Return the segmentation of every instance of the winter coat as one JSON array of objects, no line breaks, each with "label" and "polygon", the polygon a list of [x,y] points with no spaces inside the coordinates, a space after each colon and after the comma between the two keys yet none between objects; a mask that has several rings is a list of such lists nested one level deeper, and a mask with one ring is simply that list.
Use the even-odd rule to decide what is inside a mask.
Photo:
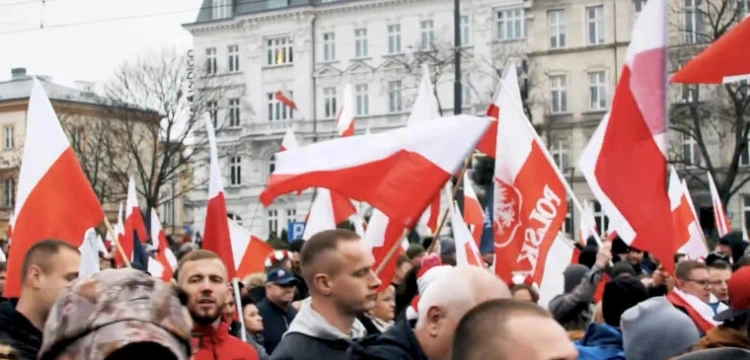
[{"label": "winter coat", "polygon": [[625,360],[625,355],[624,351],[622,333],[617,329],[609,325],[592,323],[588,327],[582,340],[574,343],[579,353],[578,360]]},{"label": "winter coat", "polygon": [[15,302],[5,301],[0,303],[0,344],[11,346],[18,354],[21,359],[28,360],[35,360],[42,344],[42,332],[38,329],[23,315],[15,310]]},{"label": "winter coat", "polygon": [[229,324],[226,322],[222,322],[216,327],[210,326],[197,326],[194,328],[193,351],[194,355],[193,360],[259,360],[256,350],[250,345],[237,338],[230,335],[229,330]]},{"label": "winter coat", "polygon": [[262,334],[264,341],[264,348],[270,353],[272,353],[281,340],[284,333],[288,330],[290,325],[296,316],[297,312],[292,305],[288,305],[284,310],[280,308],[266,298],[256,304],[263,321],[263,327]]},{"label": "winter coat", "polygon": [[347,352],[347,360],[427,360],[412,330],[406,322],[396,323],[382,334],[368,337],[360,341],[353,344]]}]

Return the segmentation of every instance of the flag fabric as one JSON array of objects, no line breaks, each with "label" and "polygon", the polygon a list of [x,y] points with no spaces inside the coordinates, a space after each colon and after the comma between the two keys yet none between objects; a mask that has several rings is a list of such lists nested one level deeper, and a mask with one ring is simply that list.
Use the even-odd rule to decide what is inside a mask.
[{"label": "flag fabric", "polygon": [[539,285],[539,298],[538,305],[547,308],[548,303],[556,296],[564,293],[564,271],[569,265],[577,263],[578,253],[572,243],[561,234],[557,233],[551,245],[544,254],[540,252],[540,265],[537,272],[534,276],[537,280],[533,281]]},{"label": "flag fabric", "polygon": [[[125,212],[124,228],[123,231],[125,235],[120,244],[122,245],[123,251],[129,258],[131,261],[134,255],[132,245],[134,241],[130,237],[135,231],[141,241],[145,241],[148,236],[142,214],[139,207],[136,190],[135,180],[131,177],[129,181]],[[117,267],[121,267],[125,266],[125,262],[121,257],[118,251],[115,254],[115,263]]]},{"label": "flag fabric", "polygon": [[668,192],[671,205],[673,221],[673,252],[685,254],[689,259],[694,260],[704,259],[708,254],[708,248],[706,244],[702,230],[693,209],[689,194],[680,179],[674,167],[672,167],[670,175]]},{"label": "flag fabric", "polygon": [[[544,265],[544,257],[553,243],[565,219],[567,212],[567,206],[565,189],[552,164],[545,154],[540,140],[529,124],[521,109],[514,105],[514,97],[506,88],[501,92],[498,100],[501,120],[498,125],[495,162],[494,185],[494,212],[495,274],[506,282],[510,282],[514,274],[533,275],[536,283],[541,280],[538,276]],[[515,68],[508,70],[514,72]]]},{"label": "flag fabric", "polygon": [[357,214],[351,218],[355,233],[357,233],[361,238],[365,238],[366,234],[367,224],[365,220],[361,215]]},{"label": "flag fabric", "polygon": [[707,177],[709,185],[712,201],[713,210],[715,226],[717,230],[719,237],[722,237],[731,232],[731,225],[725,212],[724,207],[715,184],[713,177],[710,172],[707,172]]},{"label": "flag fabric", "polygon": [[675,288],[666,295],[666,299],[674,305],[684,309],[687,314],[702,333],[705,333],[722,323],[714,320],[713,319],[715,313],[719,313],[729,308],[725,304],[719,303],[717,310],[714,312],[710,305],[695,296],[686,293],[677,288]]},{"label": "flag fabric", "polygon": [[579,239],[579,243],[584,246],[587,244],[587,240],[591,237],[595,235],[594,231],[598,231],[595,219],[593,208],[587,201],[583,205],[583,212],[581,216],[579,233],[580,233]]},{"label": "flag fabric", "polygon": [[340,137],[346,137],[354,135],[354,112],[353,97],[351,85],[347,83],[344,90],[342,106],[337,117],[337,130]]},{"label": "flag fabric", "polygon": [[482,254],[494,253],[494,224],[493,220],[494,198],[493,196],[494,186],[493,182],[489,182],[485,187],[484,191],[486,195],[486,204],[484,210],[484,217],[483,228],[479,248]]},{"label": "flag fabric", "polygon": [[463,181],[464,191],[464,208],[463,219],[470,231],[476,245],[479,246],[484,226],[485,215],[474,189],[474,185],[468,172],[465,172]]},{"label": "flag fabric", "polygon": [[340,138],[308,145],[276,154],[276,171],[270,176],[267,187],[260,195],[261,202],[267,207],[277,196],[312,187],[328,188],[350,199],[366,202],[386,214],[390,219],[410,228],[415,224],[421,213],[439,190],[462,163],[488,125],[489,119],[460,115],[366,136]]},{"label": "flag fabric", "polygon": [[489,156],[494,157],[496,153],[496,147],[498,123],[500,112],[500,96],[501,92],[506,91],[512,96],[516,108],[523,109],[523,105],[520,94],[520,88],[518,84],[517,72],[514,64],[510,61],[506,66],[493,98],[492,102],[487,108],[486,115],[495,120],[490,125],[485,133],[478,143],[476,149],[482,152]]},{"label": "flag fabric", "polygon": [[151,236],[152,246],[156,249],[156,253],[151,262],[159,262],[161,273],[151,272],[152,276],[160,278],[164,281],[168,282],[173,276],[176,269],[176,258],[169,247],[169,245],[165,234],[162,228],[161,223],[155,209],[151,208]]},{"label": "flag fabric", "polygon": [[80,166],[41,83],[35,79],[32,86],[26,121],[26,132],[20,169],[12,230],[13,242],[8,255],[7,280],[4,292],[5,297],[18,297],[20,292],[21,268],[24,256],[32,245],[44,239],[52,238],[65,241],[78,248],[82,242],[86,231],[100,223],[104,218],[104,213],[98,200]]},{"label": "flag fabric", "polygon": [[698,228],[699,237],[694,236],[692,232],[689,242],[677,251],[686,254],[690,260],[697,260],[704,259],[709,255],[709,250],[705,235],[700,225],[700,221],[696,212],[695,207],[692,201],[692,198],[689,192],[686,181],[682,178],[682,187],[690,209],[692,212],[694,221]]},{"label": "flag fabric", "polygon": [[99,243],[101,240],[93,227],[91,228],[85,233],[83,241],[79,247],[80,256],[79,273],[79,277],[86,277],[94,274],[100,271],[99,251],[100,253],[102,247]]},{"label": "flag fabric", "polygon": [[[210,120],[206,117],[205,121],[209,143],[209,148],[210,154],[208,198],[204,228],[202,248],[208,250],[215,252],[223,261],[227,269],[229,280],[235,277],[235,264],[230,236],[227,211],[222,182],[214,129]],[[279,154],[289,153],[288,151]]]},{"label": "flag fabric", "polygon": [[286,132],[281,144],[280,151],[284,151],[288,149],[295,148],[299,146],[298,142],[292,129],[288,129]]},{"label": "flag fabric", "polygon": [[686,64],[671,78],[671,82],[684,83],[717,84],[734,82],[743,79],[747,79],[750,74],[750,64],[747,60],[750,56],[750,17],[746,17],[715,41],[709,46]]},{"label": "flag fabric", "polygon": [[131,264],[132,268],[146,272],[148,272],[149,268],[149,256],[138,234],[138,230],[133,230],[131,239],[132,243],[131,247],[133,252]]},{"label": "flag fabric", "polygon": [[[389,217],[375,207],[367,227],[365,239],[372,248],[373,256],[375,260],[373,269],[379,268],[384,261],[391,249],[401,238],[405,229],[404,225],[395,221],[391,221]],[[397,261],[398,256],[404,252],[402,246],[400,246],[383,267],[378,276],[381,281],[381,285],[377,290],[378,293],[389,286],[395,274]]]},{"label": "flag fabric", "polygon": [[280,102],[286,106],[296,111],[298,110],[296,104],[280,90],[278,90],[275,94],[275,96],[276,100]]},{"label": "flag fabric", "polygon": [[457,204],[453,205],[450,210],[451,214],[451,223],[456,249],[456,260],[457,266],[476,266],[484,268],[484,262],[472,234],[463,219]]},{"label": "flag fabric", "polygon": [[265,271],[264,264],[266,257],[275,250],[259,237],[252,234],[236,222],[230,219],[228,222],[234,262],[234,266],[236,270],[236,277],[242,279],[251,274]]},{"label": "flag fabric", "polygon": [[323,188],[318,188],[317,193],[310,209],[309,217],[308,215],[302,238],[307,241],[314,235],[321,231],[335,229],[338,224],[348,219],[357,212],[350,200],[340,195]]},{"label": "flag fabric", "polygon": [[610,227],[628,245],[653,254],[670,273],[674,270],[672,246],[672,227],[663,225],[672,223],[671,209],[666,187],[667,182],[666,153],[666,81],[667,5],[665,1],[648,1],[634,27],[621,74],[610,110],[605,116],[582,153],[580,167],[593,193],[610,220]]}]

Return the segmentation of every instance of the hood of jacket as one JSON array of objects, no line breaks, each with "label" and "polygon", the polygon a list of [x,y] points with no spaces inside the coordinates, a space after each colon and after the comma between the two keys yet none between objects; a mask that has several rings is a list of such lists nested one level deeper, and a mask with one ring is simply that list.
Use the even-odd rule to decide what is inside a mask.
[{"label": "hood of jacket", "polygon": [[609,325],[592,323],[588,327],[584,336],[581,340],[575,343],[575,345],[579,352],[579,360],[621,359],[625,359],[623,347],[623,341],[621,332],[617,329]]},{"label": "hood of jacket", "polygon": [[311,307],[311,301],[308,297],[302,304],[299,311],[290,325],[284,336],[290,333],[298,333],[315,338],[329,340],[341,340],[352,341],[353,339],[362,338],[367,334],[363,324],[357,320],[354,321],[351,334],[345,334],[333,326]]},{"label": "hood of jacket", "polygon": [[404,359],[427,360],[419,343],[415,336],[413,331],[406,322],[397,322],[381,335],[371,336],[353,344],[348,351],[349,358],[353,359],[372,360],[385,360]]}]

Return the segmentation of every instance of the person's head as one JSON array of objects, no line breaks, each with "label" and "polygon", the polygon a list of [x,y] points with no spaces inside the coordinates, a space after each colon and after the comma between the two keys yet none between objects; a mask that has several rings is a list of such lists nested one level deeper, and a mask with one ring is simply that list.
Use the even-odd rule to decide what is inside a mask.
[{"label": "person's head", "polygon": [[458,325],[453,342],[453,360],[516,359],[521,353],[524,360],[573,360],[578,358],[578,353],[565,330],[542,308],[532,303],[507,299],[485,301],[465,314]]},{"label": "person's head", "polygon": [[132,359],[136,358],[174,360],[187,360],[191,356],[190,347],[192,320],[172,287],[140,270],[128,269],[108,269],[78,280],[61,292],[44,327],[39,359],[46,360],[89,359]]},{"label": "person's head", "polygon": [[687,260],[678,264],[675,269],[676,284],[683,292],[697,297],[705,303],[709,302],[711,291],[711,284],[710,279],[706,265],[700,262],[691,260]]},{"label": "person's head", "polygon": [[292,271],[283,267],[268,269],[265,286],[266,294],[266,298],[271,302],[282,308],[284,308],[293,302],[295,291],[297,280]]},{"label": "person's head", "polygon": [[405,254],[409,261],[412,267],[419,266],[423,257],[426,255],[426,250],[422,245],[413,243],[408,246]]},{"label": "person's head", "polygon": [[581,249],[578,258],[578,264],[584,265],[588,268],[592,268],[596,261],[596,257],[598,250],[598,246],[586,246]]},{"label": "person's head", "polygon": [[406,255],[402,255],[397,258],[396,269],[393,278],[392,283],[399,284],[403,283],[405,277],[408,272],[412,267],[408,257]]},{"label": "person's head", "polygon": [[0,262],[0,294],[1,296],[4,291],[4,290],[6,279],[6,275],[7,267],[5,262]]},{"label": "person's head", "polygon": [[21,293],[19,301],[29,301],[34,304],[34,308],[45,318],[62,289],[78,278],[80,259],[80,254],[78,249],[66,242],[58,240],[44,240],[33,244],[24,257],[21,270]]},{"label": "person's head", "polygon": [[580,285],[585,275],[589,270],[589,268],[583,265],[577,264],[572,264],[565,268],[563,273],[564,283],[564,293],[571,293],[574,289]]},{"label": "person's head", "polygon": [[516,284],[511,289],[512,298],[516,300],[525,301],[536,303],[539,297],[538,294],[533,287],[526,284]]},{"label": "person's head", "polygon": [[628,360],[668,359],[683,353],[699,340],[700,336],[699,331],[689,316],[677,309],[664,297],[654,297],[635,305],[623,313],[621,317],[621,328],[624,348]]},{"label": "person's head", "polygon": [[289,253],[292,265],[292,270],[296,273],[300,273],[300,253],[303,246],[306,241],[302,239],[298,239],[293,241],[290,245]]},{"label": "person's head", "polygon": [[620,261],[614,264],[610,270],[610,275],[612,278],[621,277],[635,277],[636,275],[635,271],[633,267],[629,262]]},{"label": "person's head", "polygon": [[711,286],[711,292],[721,301],[726,303],[729,299],[728,288],[727,284],[732,274],[731,266],[727,263],[722,261],[716,261],[707,267]]},{"label": "person's head", "polygon": [[628,252],[627,255],[628,262],[633,266],[639,266],[643,258],[643,252],[639,249],[632,247],[630,247]]},{"label": "person's head", "polygon": [[673,257],[674,264],[676,265],[685,260],[687,260],[687,258],[686,254],[680,253],[675,253]]},{"label": "person's head", "polygon": [[377,299],[376,304],[371,312],[374,317],[380,320],[388,322],[394,320],[395,316],[395,289],[393,285],[390,285],[377,294]]},{"label": "person's head", "polygon": [[232,319],[236,311],[236,307],[233,294],[231,290],[231,288],[229,288],[227,292],[226,299],[224,306],[222,309],[222,314],[225,319]]},{"label": "person's head", "polygon": [[187,307],[194,321],[200,325],[207,325],[217,323],[222,315],[222,310],[227,300],[228,287],[227,270],[222,260],[216,253],[203,249],[190,252],[181,259],[178,268],[178,286],[187,298]]},{"label": "person's head", "polygon": [[440,257],[442,264],[454,266],[457,264],[456,255],[456,251],[455,240],[451,238],[444,237],[440,239]]},{"label": "person's head", "polygon": [[613,279],[605,284],[604,291],[602,297],[602,313],[605,323],[613,327],[619,328],[622,314],[628,309],[647,299],[649,294],[641,281],[634,277],[621,277]]},{"label": "person's head", "polygon": [[733,257],[733,244],[735,241],[733,234],[727,234],[719,239],[715,248],[715,250],[729,257]]},{"label": "person's head", "polygon": [[302,275],[309,289],[313,302],[322,301],[335,306],[341,313],[352,316],[356,316],[372,309],[375,305],[377,297],[376,289],[382,284],[373,270],[374,260],[370,246],[353,231],[342,229],[321,231],[313,236],[304,244],[300,255],[301,259]]},{"label": "person's head", "polygon": [[246,330],[251,334],[255,334],[260,333],[263,329],[263,319],[260,314],[256,304],[251,296],[243,296],[241,300],[242,305],[243,309],[242,313]]},{"label": "person's head", "polygon": [[418,304],[419,316],[414,331],[416,338],[428,359],[449,358],[452,351],[452,341],[458,324],[461,319],[471,308],[484,301],[503,298],[510,298],[510,293],[506,285],[493,274],[484,269],[473,267],[450,267],[446,273],[431,284],[421,296]]},{"label": "person's head", "polygon": [[723,322],[725,326],[743,331],[743,333],[747,333],[748,317],[748,312],[750,309],[750,289],[747,284],[750,284],[750,267],[745,266],[739,269],[731,275],[727,285],[728,289],[729,308],[721,312],[714,317],[714,320]]}]

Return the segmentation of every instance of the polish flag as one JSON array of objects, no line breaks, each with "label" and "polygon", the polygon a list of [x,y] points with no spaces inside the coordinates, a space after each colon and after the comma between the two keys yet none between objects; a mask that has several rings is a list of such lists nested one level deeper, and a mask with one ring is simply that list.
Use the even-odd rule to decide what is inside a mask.
[{"label": "polish flag", "polygon": [[337,117],[337,130],[340,137],[346,137],[354,135],[354,112],[353,97],[351,84],[346,83],[344,92],[343,103]]},{"label": "polish flag", "polygon": [[277,196],[313,187],[327,188],[351,199],[365,202],[382,211],[393,221],[400,223],[404,227],[411,228],[432,198],[456,171],[471,151],[489,123],[489,119],[463,115],[445,118],[367,136],[340,138],[308,145],[276,154],[277,163],[275,172],[269,177],[268,186],[260,195],[261,202],[267,207]]},{"label": "polish flag", "polygon": [[258,237],[254,235],[231,219],[228,220],[231,243],[234,261],[234,266],[236,270],[236,277],[242,279],[251,274],[265,271],[264,263],[266,258],[274,249],[269,245]]},{"label": "polish flag", "polygon": [[685,83],[716,84],[729,83],[748,78],[750,74],[750,63],[748,59],[750,55],[750,17],[746,17],[715,41],[708,47],[682,67],[671,79],[672,82]]},{"label": "polish flag", "polygon": [[682,253],[692,260],[704,259],[708,254],[708,249],[701,229],[699,223],[692,206],[692,201],[689,194],[681,181],[674,167],[672,167],[670,175],[668,192],[670,200],[673,222],[673,253]]},{"label": "polish flag", "polygon": [[463,219],[468,226],[476,245],[478,246],[480,242],[483,229],[484,219],[484,212],[474,189],[474,185],[467,171],[465,172],[463,181],[464,187],[464,208]]},{"label": "polish flag", "polygon": [[177,259],[170,248],[166,237],[155,209],[151,208],[151,238],[153,247],[156,249],[155,259],[149,259],[149,267],[152,262],[158,262],[162,269],[160,273],[151,272],[152,276],[158,277],[167,282],[171,280],[177,267]]},{"label": "polish flag", "polygon": [[[124,233],[120,243],[124,252],[128,257],[129,262],[133,260],[133,235],[135,231],[141,242],[145,242],[148,236],[145,225],[138,203],[136,189],[135,180],[131,177],[129,180],[127,197],[125,210]],[[117,267],[121,267],[125,266],[125,262],[121,257],[119,252],[115,252],[115,263]]]},{"label": "polish flag", "polygon": [[7,258],[5,254],[2,250],[1,248],[0,251],[0,262],[7,262]]},{"label": "polish flag", "polygon": [[677,288],[675,288],[666,295],[666,299],[675,306],[677,306],[683,309],[702,333],[705,333],[722,323],[713,320],[714,314],[724,311],[728,308],[725,304],[719,303],[717,311],[715,313],[710,305],[704,302],[697,297],[686,293]]},{"label": "polish flag", "polygon": [[523,104],[520,95],[520,88],[518,84],[517,72],[514,64],[509,62],[504,70],[502,78],[498,85],[491,104],[488,107],[486,114],[489,117],[494,119],[477,145],[476,149],[490,156],[495,156],[496,152],[496,146],[498,123],[500,112],[500,96],[501,92],[506,91],[510,93],[513,98],[515,105],[518,109],[523,109]]},{"label": "polish flag", "polygon": [[295,148],[299,146],[298,142],[296,138],[292,129],[288,129],[283,139],[281,144],[280,151],[285,151],[288,149]]},{"label": "polish flag", "polygon": [[554,239],[550,247],[544,252],[539,252],[539,260],[542,265],[537,268],[534,278],[539,279],[534,281],[539,285],[539,299],[538,304],[544,308],[547,308],[549,302],[557,295],[564,293],[564,279],[563,272],[569,265],[577,263],[578,253],[572,243],[568,240],[562,234],[558,234]]},{"label": "polish flag", "polygon": [[306,223],[302,238],[306,240],[319,232],[326,230],[336,229],[338,224],[350,218],[351,216],[356,214],[356,210],[351,202],[343,196],[332,192],[328,189],[318,188],[316,196],[312,204]]},{"label": "polish flag", "polygon": [[667,182],[666,155],[666,83],[667,5],[665,1],[648,1],[634,27],[620,78],[609,113],[607,113],[581,155],[580,167],[595,196],[610,219],[610,226],[627,245],[652,253],[662,263],[667,271],[674,272],[672,241],[672,227],[663,225],[672,223],[671,207],[666,187]]},{"label": "polish flag", "polygon": [[100,263],[99,252],[106,252],[103,242],[94,228],[90,228],[84,235],[84,239],[79,248],[80,255],[79,272],[78,277],[86,277],[97,273],[101,270]]},{"label": "polish flag", "polygon": [[367,226],[367,224],[365,220],[361,215],[357,214],[354,214],[356,215],[352,218],[352,222],[354,229],[355,233],[357,233],[361,238],[365,238],[366,234]]},{"label": "polish flag", "polygon": [[[405,228],[403,224],[398,222],[392,221],[381,211],[375,208],[368,224],[365,239],[372,248],[373,256],[375,260],[373,269],[377,269],[387,256],[394,244],[400,240],[404,232]],[[378,275],[382,285],[377,289],[377,293],[383,290],[389,286],[395,274],[398,256],[404,253],[402,245],[391,257]]]},{"label": "polish flag", "polygon": [[296,111],[298,110],[296,104],[280,90],[278,90],[275,94],[275,96],[276,100],[280,102],[286,106]]},{"label": "polish flag", "polygon": [[[553,243],[565,219],[567,208],[565,188],[555,171],[554,166],[545,154],[543,145],[520,108],[514,103],[516,98],[508,91],[502,90],[499,99],[500,119],[497,135],[494,182],[494,208],[493,212],[495,255],[495,274],[507,283],[515,274],[534,275],[534,281],[540,283],[539,275],[544,263],[544,256]],[[515,68],[511,67],[509,71],[515,72]]]},{"label": "polish flag", "polygon": [[593,207],[586,201],[583,205],[583,213],[581,214],[580,227],[579,234],[580,232],[579,243],[585,246],[589,237],[595,236],[594,230],[598,231],[594,215]]},{"label": "polish flag", "polygon": [[[235,278],[235,264],[229,230],[227,210],[224,195],[214,129],[210,120],[206,118],[206,125],[209,143],[210,155],[210,161],[209,188],[203,239],[202,248],[208,250],[215,252],[223,261],[227,269],[229,279]],[[278,155],[288,153],[289,150]]]},{"label": "polish flag", "polygon": [[20,170],[12,230],[13,240],[8,257],[6,283],[3,296],[7,298],[20,296],[21,270],[23,259],[29,248],[39,241],[51,238],[65,241],[76,247],[80,246],[84,238],[85,232],[103,221],[104,215],[100,204],[79,164],[47,96],[40,82],[35,79],[32,86],[26,122],[26,133]]},{"label": "polish flag", "polygon": [[451,223],[456,249],[456,261],[458,266],[476,266],[484,268],[484,262],[471,232],[461,216],[460,210],[456,204],[451,209]]},{"label": "polish flag", "polygon": [[713,178],[710,172],[707,172],[707,176],[709,184],[712,201],[714,216],[715,224],[719,237],[723,237],[731,231],[731,226],[725,211],[720,197]]}]

